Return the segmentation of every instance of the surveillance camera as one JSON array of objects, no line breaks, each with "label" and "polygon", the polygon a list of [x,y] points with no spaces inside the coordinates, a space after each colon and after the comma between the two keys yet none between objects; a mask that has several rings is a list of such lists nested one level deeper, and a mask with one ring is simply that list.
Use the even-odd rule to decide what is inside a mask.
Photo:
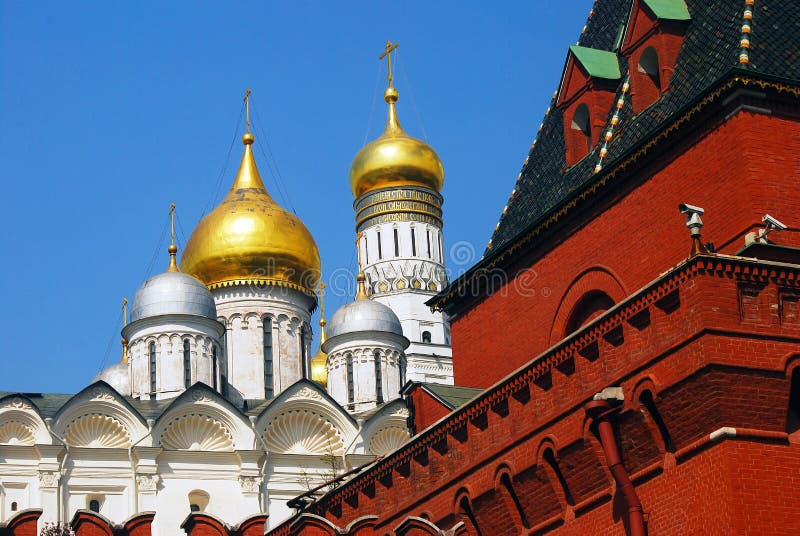
[{"label": "surveillance camera", "polygon": [[700,207],[688,204],[682,203],[678,205],[680,212],[689,215],[697,214],[698,215],[704,215],[704,209]]},{"label": "surveillance camera", "polygon": [[775,218],[767,214],[763,216],[762,221],[764,223],[773,230],[780,231],[787,229],[787,226]]}]

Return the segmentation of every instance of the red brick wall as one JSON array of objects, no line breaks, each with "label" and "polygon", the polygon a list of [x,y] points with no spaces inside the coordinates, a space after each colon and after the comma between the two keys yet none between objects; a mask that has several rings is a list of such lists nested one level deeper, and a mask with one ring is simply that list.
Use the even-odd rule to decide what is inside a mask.
[{"label": "red brick wall", "polygon": [[[625,502],[615,489],[603,452],[583,410],[583,404],[604,387],[620,384],[625,392],[625,406],[613,419],[623,458],[646,511],[651,534],[762,534],[765,526],[779,534],[800,523],[800,503],[791,489],[785,501],[776,499],[776,490],[790,486],[800,460],[800,445],[790,441],[785,432],[792,364],[800,359],[800,319],[777,312],[780,293],[798,287],[799,270],[783,271],[749,262],[697,257],[691,263],[651,285],[482,396],[465,406],[314,506],[315,512],[340,527],[365,514],[378,514],[377,534],[388,534],[409,515],[425,517],[444,530],[462,520],[472,535],[476,523],[483,534],[543,531],[555,534],[623,534]],[[644,392],[653,393],[654,414],[639,402]],[[723,427],[736,428],[734,436],[709,439]],[[669,449],[654,415],[659,414],[671,439]],[[741,505],[760,509],[758,515],[742,511]],[[742,305],[748,299],[755,307],[748,315]],[[741,293],[742,287],[758,286],[752,293]]]},{"label": "red brick wall", "polygon": [[[789,119],[741,111],[696,142],[687,140],[670,154],[663,154],[648,168],[641,171],[641,184],[568,235],[558,246],[546,253],[508,285],[455,320],[452,325],[455,383],[464,386],[487,387],[544,351],[552,342],[550,336],[559,309],[570,309],[571,303],[562,303],[572,285],[583,272],[595,269],[614,274],[628,293],[640,288],[660,272],[687,257],[690,249],[689,235],[676,205],[685,202],[705,207],[703,239],[714,242],[720,252],[734,253],[743,247],[745,233],[760,226],[761,216],[766,212],[797,227],[796,215],[800,213],[800,197],[797,185],[800,180],[800,123]],[[800,246],[800,232],[770,235],[779,244]]]},{"label": "red brick wall", "polygon": [[415,386],[409,393],[413,407],[414,429],[416,432],[420,432],[452,411],[429,393],[419,386]]}]

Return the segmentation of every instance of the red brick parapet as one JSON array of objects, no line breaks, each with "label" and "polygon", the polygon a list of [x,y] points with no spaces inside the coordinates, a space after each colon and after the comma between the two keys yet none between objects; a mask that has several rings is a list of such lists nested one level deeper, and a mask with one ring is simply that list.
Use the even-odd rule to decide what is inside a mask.
[{"label": "red brick parapet", "polygon": [[0,522],[0,536],[36,536],[38,532],[37,528],[38,520],[42,514],[42,509],[25,509],[16,513],[4,522]]},{"label": "red brick parapet", "polygon": [[180,527],[190,536],[262,536],[264,533],[265,525],[268,518],[268,514],[255,514],[247,517],[236,525],[229,525],[215,516],[202,512],[194,512],[189,514]]},{"label": "red brick parapet", "polygon": [[90,510],[77,510],[73,517],[70,524],[76,536],[151,536],[151,526],[156,512],[142,512],[134,515],[119,524],[114,523],[105,517]]}]

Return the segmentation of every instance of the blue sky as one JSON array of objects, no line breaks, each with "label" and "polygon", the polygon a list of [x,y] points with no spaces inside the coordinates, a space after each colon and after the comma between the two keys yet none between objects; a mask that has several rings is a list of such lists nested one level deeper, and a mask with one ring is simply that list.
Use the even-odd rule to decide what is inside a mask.
[{"label": "blue sky", "polygon": [[[477,260],[490,237],[559,80],[568,45],[576,42],[592,4],[591,0],[499,2],[127,2],[0,2],[0,168],[2,172],[0,322],[5,328],[0,346],[0,390],[35,392],[77,392],[102,368],[119,359],[120,305],[146,278],[167,268],[166,240],[161,242],[170,202],[177,203],[179,245],[183,245],[203,212],[216,204],[230,185],[241,155],[242,99],[245,88],[252,87],[256,157],[266,185],[278,202],[294,209],[318,241],[325,275],[355,266],[352,197],[347,180],[350,161],[364,143],[380,134],[385,116],[385,67],[377,59],[387,38],[400,43],[395,83],[400,93],[399,116],[409,134],[428,140],[445,163],[445,249],[469,243],[476,257],[454,259],[448,267],[455,278]],[[328,315],[351,297],[331,293],[326,301]]]}]

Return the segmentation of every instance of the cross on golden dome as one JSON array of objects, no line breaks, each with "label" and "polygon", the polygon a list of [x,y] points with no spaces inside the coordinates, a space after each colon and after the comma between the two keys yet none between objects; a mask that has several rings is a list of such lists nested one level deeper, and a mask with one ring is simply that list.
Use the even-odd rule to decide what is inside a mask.
[{"label": "cross on golden dome", "polygon": [[392,68],[391,53],[399,47],[399,43],[393,43],[389,40],[387,40],[384,51],[379,57],[379,60],[387,59],[388,73],[388,79],[389,87],[393,87],[393,73]]}]

